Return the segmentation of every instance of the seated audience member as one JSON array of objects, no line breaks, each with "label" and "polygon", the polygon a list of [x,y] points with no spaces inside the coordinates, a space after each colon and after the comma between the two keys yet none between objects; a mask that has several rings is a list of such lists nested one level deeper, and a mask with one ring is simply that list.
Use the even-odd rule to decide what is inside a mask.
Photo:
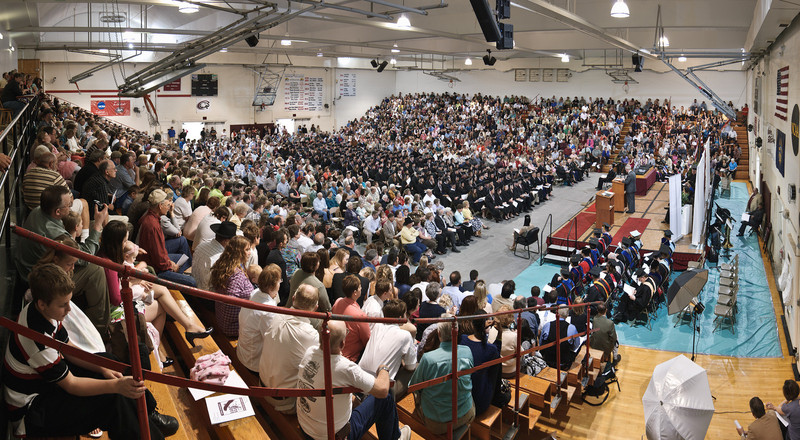
[{"label": "seated audience member", "polygon": [[462,292],[472,292],[475,290],[475,286],[479,276],[479,272],[473,268],[469,274],[469,280],[462,282],[460,288]]},{"label": "seated audience member", "polygon": [[785,399],[780,405],[776,407],[771,403],[767,403],[766,409],[776,412],[789,422],[787,433],[788,440],[795,440],[800,439],[800,400],[797,399],[800,394],[800,388],[795,380],[787,379],[782,388],[782,392]]},{"label": "seated audience member", "polygon": [[515,282],[512,280],[508,280],[503,283],[501,293],[499,296],[495,296],[491,304],[492,306],[493,313],[496,313],[503,306],[508,306],[509,310],[513,305],[513,300],[515,289]]},{"label": "seated audience member", "polygon": [[540,296],[541,294],[541,290],[538,286],[535,286],[531,287],[531,298],[535,298],[534,299],[536,303],[535,306],[540,306],[544,305],[544,299]]},{"label": "seated audience member", "polygon": [[180,267],[176,264],[183,256],[178,254],[168,254],[165,245],[165,239],[160,223],[160,217],[168,212],[172,205],[172,201],[168,199],[167,194],[161,190],[153,190],[148,198],[149,208],[147,212],[139,221],[139,228],[138,243],[147,253],[143,256],[143,260],[155,269],[158,276],[167,280],[193,287],[197,286],[192,276],[182,273],[191,266],[190,258]]},{"label": "seated audience member", "polygon": [[368,294],[370,285],[370,281],[365,277],[360,274],[363,265],[360,257],[350,255],[347,260],[347,263],[345,267],[345,272],[334,274],[332,281],[332,294],[330,299],[335,303],[338,299],[344,297],[345,295],[342,289],[343,285],[343,280],[349,275],[353,275],[357,277],[361,283],[362,295],[358,298],[357,302],[360,306],[364,301],[363,295]]},{"label": "seated audience member", "polygon": [[48,187],[54,185],[67,186],[66,181],[57,170],[57,160],[56,155],[49,151],[47,151],[35,157],[35,162],[36,166],[29,169],[25,174],[23,179],[22,188],[23,201],[28,208],[32,210],[39,206],[42,192]]},{"label": "seated audience member", "polygon": [[[425,289],[425,295],[428,300],[419,305],[419,318],[436,318],[447,312],[438,302],[441,287],[435,283],[428,283]],[[425,323],[419,323],[417,326],[417,334],[420,338],[431,324]]]},{"label": "seated audience member", "polygon": [[[472,396],[472,379],[469,374],[459,377],[458,384],[456,420],[452,421],[452,388],[449,382],[439,384],[426,388],[414,393],[418,414],[427,428],[435,434],[440,435],[446,433],[448,429],[448,423],[453,422],[453,429],[456,430],[465,425],[469,425],[474,419],[476,414]],[[419,364],[411,378],[409,386],[452,373],[452,322],[437,322],[437,331],[440,342],[439,348],[423,354]],[[471,369],[474,365],[473,357],[469,347],[461,345],[457,349],[458,360],[457,371]],[[452,316],[444,313],[442,317],[449,318]]]},{"label": "seated audience member", "polygon": [[[309,285],[317,289],[318,293],[318,312],[330,312],[331,306],[327,290],[321,280],[316,277],[315,273],[320,264],[320,260],[318,254],[314,252],[307,252],[302,254],[300,261],[300,269],[293,274],[290,281],[290,292],[286,307],[292,307],[294,293],[301,284]],[[316,327],[318,324],[317,320],[312,320]]]},{"label": "seated audience member", "polygon": [[[331,310],[332,314],[339,314],[357,317],[364,317],[366,316],[357,302],[362,293],[362,283],[356,275],[350,274],[342,280],[342,290],[344,297],[337,299]],[[344,346],[341,353],[345,357],[354,362],[358,361],[370,337],[370,326],[365,322],[360,322],[348,321],[347,324],[348,333],[344,341]],[[350,261],[354,261],[352,257]]]},{"label": "seated audience member", "polygon": [[[179,426],[176,418],[157,413],[155,400],[142,382],[137,382],[131,377],[61,353],[57,350],[20,336],[10,340],[6,353],[6,366],[13,373],[4,378],[5,398],[15,435],[33,437],[79,436],[99,428],[108,432],[111,438],[129,439],[140,438],[136,399],[146,395],[151,439],[162,439],[175,433]],[[74,285],[65,271],[54,264],[44,264],[31,271],[30,283],[32,302],[22,309],[17,322],[26,327],[63,343],[69,343],[69,335],[61,323],[70,312],[70,301]]]},{"label": "seated audience member", "polygon": [[[239,298],[249,299],[252,292],[253,286],[246,273],[243,266],[247,259],[250,244],[244,237],[236,236],[230,240],[227,246],[211,269],[208,286],[218,293]],[[220,302],[215,302],[215,310],[217,326],[227,337],[238,338],[239,326],[239,318],[240,307]]]},{"label": "seated audience member", "polygon": [[[560,351],[561,369],[569,368],[572,364],[581,345],[580,338],[565,339],[578,333],[576,327],[565,320],[569,317],[569,307],[561,305],[557,310],[555,319],[561,321],[558,327],[560,334]],[[541,344],[543,345],[556,341],[556,327],[555,320],[546,322],[542,327]],[[546,363],[552,368],[556,368],[556,345],[541,350],[542,355]]]},{"label": "seated audience member", "polygon": [[[506,356],[515,353],[517,337],[516,331],[511,329],[511,325],[515,320],[514,314],[505,314],[494,317],[498,334],[495,343],[499,345],[501,356]],[[514,376],[516,371],[516,360],[512,358],[502,363],[502,377],[509,378]],[[510,306],[502,306],[497,312],[504,312],[512,310]]]},{"label": "seated audience member", "polygon": [[230,222],[227,221],[212,225],[212,229],[215,233],[215,239],[204,243],[198,246],[194,252],[192,267],[192,274],[199,289],[209,290],[209,279],[212,267],[222,253],[229,242],[236,234],[236,226]]},{"label": "seated audience member", "polygon": [[[479,416],[493,404],[502,408],[507,404],[511,397],[510,393],[503,395],[499,392],[501,377],[500,365],[493,366],[471,373],[472,387],[472,395],[475,406],[476,415]],[[459,344],[469,347],[473,357],[475,366],[500,358],[500,353],[497,346],[487,341],[486,318],[480,317],[471,321],[472,333],[468,335],[463,333],[460,338]],[[476,315],[484,315],[485,311],[479,310]]]},{"label": "seated audience member", "polygon": [[604,357],[612,358],[612,353],[614,362],[619,362],[621,355],[617,354],[618,344],[618,339],[614,324],[606,315],[606,304],[601,304],[596,307],[597,314],[592,317],[592,327],[594,331],[590,336],[590,347],[604,352]]},{"label": "seated audience member", "polygon": [[751,440],[783,440],[784,438],[780,427],[780,423],[776,416],[775,411],[771,410],[767,412],[763,402],[759,397],[752,397],[749,402],[751,412],[755,419],[748,427],[746,431],[742,428],[736,428],[739,435]]},{"label": "seated audience member", "polygon": [[201,219],[198,224],[195,232],[192,244],[192,250],[195,250],[201,244],[213,240],[215,233],[211,227],[224,221],[230,221],[231,217],[230,213],[227,208],[223,206],[219,206],[210,214]]},{"label": "seated audience member", "polygon": [[450,283],[442,289],[442,294],[450,295],[453,305],[458,309],[460,308],[462,300],[467,296],[472,295],[471,291],[464,292],[461,288],[461,274],[457,271],[452,271],[449,277]]},{"label": "seated audience member", "polygon": [[[258,367],[260,381],[265,387],[276,388],[294,388],[298,386],[298,372],[297,368],[309,348],[319,345],[319,333],[310,323],[309,318],[288,315],[276,314],[273,319],[263,339],[263,344]],[[302,284],[295,293],[295,297],[292,308],[298,310],[313,311],[317,309],[318,294],[315,288]],[[294,414],[296,410],[295,403],[296,397],[269,397],[265,400],[278,411],[289,414]]]},{"label": "seated audience member", "polygon": [[[269,329],[274,316],[274,313],[242,307],[239,313],[239,335],[236,352],[238,359],[244,366],[257,375],[259,368],[259,361],[262,351],[263,337]],[[258,278],[258,288],[254,289],[250,296],[250,300],[256,303],[275,306],[277,305],[278,292],[281,278],[281,270],[277,265],[271,264],[262,270]]]},{"label": "seated audience member", "polygon": [[[386,365],[381,365],[374,371],[366,371],[342,355],[342,351],[347,332],[346,325],[340,321],[331,321],[329,325],[330,333],[331,379],[334,387],[355,387],[361,390],[366,396],[357,407],[353,408],[353,394],[338,394],[333,397],[334,416],[335,420],[327,421],[326,404],[325,399],[304,397],[297,400],[297,409],[298,421],[303,431],[310,437],[316,440],[328,439],[327,425],[332,422],[337,439],[361,439],[375,423],[378,440],[409,440],[411,432],[410,426],[399,427],[399,421],[396,407],[390,388],[390,368]],[[324,370],[319,367],[324,363],[322,347],[317,345],[308,349],[299,365],[299,371],[294,373],[299,377],[298,388],[325,388]]]},{"label": "seated audience member", "polygon": [[[417,366],[416,343],[413,335],[417,329],[411,324],[393,324],[375,323],[371,329],[370,338],[358,365],[367,372],[377,372],[380,365],[387,365],[389,369],[389,378],[396,381],[394,387],[395,395],[398,399],[406,394],[407,384],[410,379],[411,373]],[[382,317],[404,319],[408,317],[406,303],[396,299],[388,299],[383,303]]]},{"label": "seated audience member", "polygon": [[[47,188],[41,194],[41,204],[29,213],[23,224],[25,229],[50,239],[54,239],[62,235],[68,235],[61,219],[67,216],[73,203],[73,195],[67,187],[54,185]],[[44,246],[21,237],[15,255],[16,266],[22,279],[27,281],[29,272],[33,266],[49,249]],[[96,213],[88,237],[79,244],[81,250],[94,255],[99,247],[99,240],[102,230],[108,219],[108,213],[107,208],[98,212],[96,207],[90,207]]]},{"label": "seated audience member", "polygon": [[[366,316],[373,317],[384,317],[382,310],[385,302],[387,300],[392,296],[394,289],[390,280],[383,278],[376,281],[375,286],[375,293],[364,301],[364,304],[362,310]],[[374,329],[375,323],[369,323],[370,330]]]}]

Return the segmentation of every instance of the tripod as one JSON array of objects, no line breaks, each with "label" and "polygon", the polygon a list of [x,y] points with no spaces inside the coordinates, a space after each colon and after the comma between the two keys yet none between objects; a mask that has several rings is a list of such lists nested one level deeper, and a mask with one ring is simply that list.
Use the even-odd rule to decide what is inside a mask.
[{"label": "tripod", "polygon": [[696,354],[696,336],[700,330],[699,325],[698,327],[696,323],[697,317],[697,312],[695,308],[692,312],[692,328],[693,332],[692,353],[691,360],[695,362]]}]

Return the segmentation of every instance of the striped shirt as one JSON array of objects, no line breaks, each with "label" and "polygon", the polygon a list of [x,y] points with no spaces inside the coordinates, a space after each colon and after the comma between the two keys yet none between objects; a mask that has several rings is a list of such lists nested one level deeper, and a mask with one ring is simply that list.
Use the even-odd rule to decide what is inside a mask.
[{"label": "striped shirt", "polygon": [[38,166],[32,168],[25,173],[22,189],[24,202],[29,209],[34,209],[40,205],[40,197],[44,189],[52,185],[67,186],[67,183],[59,172]]},{"label": "striped shirt", "polygon": [[[30,404],[36,396],[51,389],[69,373],[67,363],[56,349],[47,347],[22,336],[15,335],[10,338],[5,355],[5,369],[8,374],[4,375],[4,398],[9,410],[9,419],[16,425],[15,434],[20,437],[25,435],[24,417]],[[64,343],[69,342],[68,334],[61,322],[48,320],[34,307],[29,304],[20,313],[18,323],[24,326]]]}]

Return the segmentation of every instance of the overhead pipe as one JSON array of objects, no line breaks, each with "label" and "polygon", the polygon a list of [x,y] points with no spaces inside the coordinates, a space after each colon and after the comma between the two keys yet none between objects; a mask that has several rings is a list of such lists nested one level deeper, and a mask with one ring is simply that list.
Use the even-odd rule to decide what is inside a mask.
[{"label": "overhead pipe", "polygon": [[[443,0],[440,0],[440,3],[438,4],[419,6],[416,8],[425,11],[444,8],[450,5]],[[404,11],[400,9],[385,11],[385,13],[391,15],[403,12]]]},{"label": "overhead pipe", "polygon": [[375,18],[381,18],[390,21],[394,21],[393,17],[386,13],[377,13],[369,11],[362,10],[357,8],[349,7],[337,4],[327,3],[323,0],[318,2],[311,0],[293,0],[299,3],[303,4],[318,5],[327,8],[365,15],[365,16]]},{"label": "overhead pipe", "polygon": [[396,4],[383,0],[366,0],[367,2],[384,6],[389,7],[395,8],[403,12],[411,12],[422,15],[428,15],[428,12],[422,9],[410,7],[404,5],[400,5]]}]

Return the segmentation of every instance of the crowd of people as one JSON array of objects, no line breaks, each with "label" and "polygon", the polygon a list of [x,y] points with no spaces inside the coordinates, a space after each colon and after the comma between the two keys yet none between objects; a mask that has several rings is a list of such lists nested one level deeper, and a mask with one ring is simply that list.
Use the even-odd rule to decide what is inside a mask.
[{"label": "crowd of people", "polygon": [[[516,295],[514,281],[482,281],[475,269],[466,281],[454,270],[446,278],[436,256],[467,246],[489,228],[489,219],[499,222],[521,215],[552,197],[552,185],[578,182],[610,158],[626,117],[635,121],[625,139],[621,163],[663,163],[664,173],[690,172],[697,144],[715,142],[723,121],[706,111],[678,111],[651,101],[588,99],[544,99],[531,103],[526,98],[429,94],[391,96],[335,132],[309,131],[264,133],[240,132],[187,141],[170,132],[165,143],[42,95],[37,112],[37,136],[23,183],[23,199],[30,212],[22,223],[26,229],[75,248],[151,272],[164,279],[270,305],[355,316],[407,318],[473,315],[530,307],[601,302],[587,307],[523,314],[523,339],[528,347],[556,340],[554,320],[572,319],[559,327],[563,338],[585,331],[588,324],[601,330],[589,341],[618,362],[612,310],[619,319],[636,319],[668,278],[670,250],[642,259],[636,237],[624,240],[612,253],[609,233],[601,231],[548,286],[533,287],[530,298]],[[409,430],[398,428],[394,400],[404,395],[408,385],[431,379],[449,368],[451,344],[459,344],[459,370],[513,353],[517,339],[513,319],[508,315],[494,319],[476,318],[459,326],[458,341],[453,342],[449,323],[392,325],[349,322],[331,325],[334,386],[357,386],[367,396],[356,409],[345,395],[335,399],[335,430],[362,433],[377,418],[380,439],[408,438]],[[66,338],[86,351],[101,352],[120,327],[122,301],[118,274],[22,239],[16,257],[20,297],[30,285],[29,303],[24,310],[44,332]],[[321,382],[318,320],[215,304],[216,330],[239,340],[236,357],[269,388],[318,387]],[[80,389],[64,384],[65,376],[27,379],[6,386],[20,434],[50,435],[112,429],[98,415],[78,425],[38,423],[37,389],[56,382],[65,393],[89,396],[114,392],[130,398],[145,392],[141,384],[103,370],[89,369],[118,385],[82,380]],[[183,324],[188,342],[211,335],[213,328],[198,328],[183,313],[163,286],[131,279],[143,325],[142,352],[147,356],[169,316]],[[457,425],[466,424],[493,404],[502,406],[511,397],[504,382],[517,368],[514,360],[461,377]],[[326,437],[323,399],[267,398],[277,410],[296,414],[304,431],[313,438]],[[442,434],[451,418],[449,385],[441,384],[419,392],[421,417],[431,431]],[[14,344],[20,373],[51,364],[66,372],[85,365],[72,359],[63,360],[54,349]],[[532,375],[555,362],[555,349],[523,357],[523,371]],[[152,410],[158,437],[170,434],[177,421]],[[564,363],[585,341],[575,337],[561,345]],[[640,286],[616,299],[625,280]],[[70,278],[71,284],[63,290],[46,283]],[[116,429],[139,429],[129,420]]]}]

